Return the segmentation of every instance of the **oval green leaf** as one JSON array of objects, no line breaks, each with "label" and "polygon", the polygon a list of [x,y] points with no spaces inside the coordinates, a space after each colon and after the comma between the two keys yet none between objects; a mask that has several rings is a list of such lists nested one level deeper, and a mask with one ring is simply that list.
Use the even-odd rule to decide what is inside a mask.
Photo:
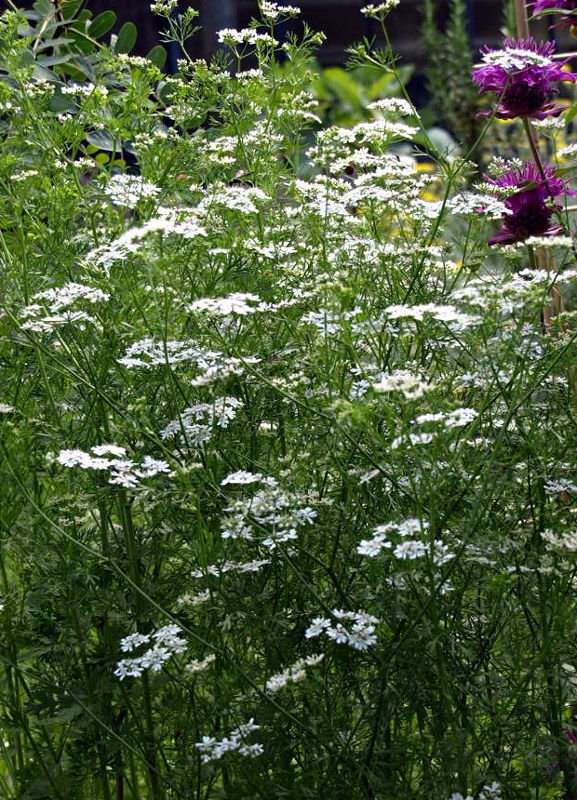
[{"label": "oval green leaf", "polygon": [[79,9],[83,5],[83,0],[64,0],[61,6],[61,14],[66,17],[74,18]]},{"label": "oval green leaf", "polygon": [[167,57],[167,53],[165,48],[160,45],[155,45],[148,53],[146,57],[150,61],[158,68],[162,70],[166,62]]},{"label": "oval green leaf", "polygon": [[110,31],[116,23],[116,14],[112,11],[108,10],[99,14],[89,23],[88,30],[88,34],[94,39],[98,39]]},{"label": "oval green leaf", "polygon": [[131,22],[126,22],[121,28],[116,39],[115,44],[113,49],[115,53],[129,53],[133,48],[136,42],[137,36],[137,29],[135,24]]},{"label": "oval green leaf", "polygon": [[115,141],[109,132],[105,130],[98,130],[87,133],[85,139],[91,144],[100,150],[111,152],[119,150],[119,143]]}]

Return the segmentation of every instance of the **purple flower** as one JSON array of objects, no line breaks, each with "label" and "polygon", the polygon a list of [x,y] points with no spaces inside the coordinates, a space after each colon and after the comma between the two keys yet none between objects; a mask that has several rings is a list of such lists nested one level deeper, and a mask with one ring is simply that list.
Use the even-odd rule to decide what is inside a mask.
[{"label": "purple flower", "polygon": [[555,175],[554,169],[550,166],[543,166],[543,176],[532,162],[527,162],[521,168],[511,170],[495,179],[487,178],[489,182],[503,190],[499,196],[509,212],[503,219],[503,226],[496,236],[489,239],[489,245],[519,242],[533,236],[541,237],[555,235],[562,231],[561,227],[552,223],[551,219],[555,211],[562,209],[562,205],[553,199],[567,193],[576,194],[567,188],[565,180]]},{"label": "purple flower", "polygon": [[[551,115],[558,115],[567,107],[556,105],[551,99],[558,94],[558,89],[552,84],[557,81],[574,81],[576,77],[562,69],[565,62],[556,62],[551,58],[556,46],[551,42],[537,42],[531,37],[517,40],[510,38],[504,40],[504,50],[485,49],[482,58],[482,64],[473,69],[473,81],[478,84],[481,93],[493,91],[499,95],[499,102],[495,114],[499,119],[509,120],[519,117],[543,119]],[[492,112],[481,112],[486,116]]]},{"label": "purple flower", "polygon": [[571,27],[577,24],[577,17],[571,13],[577,10],[577,4],[576,0],[536,0],[533,4],[533,15],[538,18],[545,11],[553,10],[558,11],[561,15],[556,25],[562,27]]}]

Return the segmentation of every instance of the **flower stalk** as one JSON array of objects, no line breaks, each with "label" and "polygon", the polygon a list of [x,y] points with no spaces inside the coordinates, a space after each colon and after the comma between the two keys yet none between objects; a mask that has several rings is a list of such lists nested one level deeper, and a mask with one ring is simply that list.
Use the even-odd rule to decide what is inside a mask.
[{"label": "flower stalk", "polygon": [[[564,303],[562,293],[558,286],[553,286],[550,292],[551,303],[545,306],[542,313],[543,321],[546,328],[550,328],[555,314],[564,310]],[[526,0],[513,0],[514,12],[516,24],[517,36],[524,38],[529,36],[529,26]],[[538,147],[538,137],[529,119],[524,118],[523,123],[528,143],[536,166],[545,181],[545,175]],[[538,248],[537,257],[538,266],[552,272],[553,265],[550,258],[544,248]],[[528,247],[529,259],[534,258],[531,247]],[[557,58],[562,57],[558,54]]]}]

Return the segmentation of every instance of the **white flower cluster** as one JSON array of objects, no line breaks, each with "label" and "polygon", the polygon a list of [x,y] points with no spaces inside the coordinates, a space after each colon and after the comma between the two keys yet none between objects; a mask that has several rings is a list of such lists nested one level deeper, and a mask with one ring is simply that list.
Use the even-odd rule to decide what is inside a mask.
[{"label": "white flower cluster", "polygon": [[226,737],[219,741],[213,737],[203,736],[202,742],[196,743],[195,747],[201,754],[201,759],[202,763],[209,763],[213,761],[221,759],[226,753],[235,752],[242,756],[255,758],[263,754],[264,748],[262,744],[256,744],[248,745],[243,740],[250,734],[260,729],[259,725],[254,724],[254,719],[251,718],[248,723],[240,725],[230,733],[230,737]]},{"label": "white flower cluster", "polygon": [[[571,236],[559,235],[557,236],[533,236],[529,237],[523,241],[523,246],[540,247],[545,247],[549,248],[556,247],[570,248],[574,245]],[[566,273],[563,273],[563,277],[566,278]],[[551,278],[550,272],[549,274],[549,278]]]},{"label": "white flower cluster", "polygon": [[185,409],[178,418],[170,422],[161,433],[162,440],[176,437],[188,444],[196,447],[210,441],[215,427],[226,428],[235,417],[238,410],[243,407],[243,403],[235,397],[224,396],[216,398],[212,403],[199,403]]},{"label": "white flower cluster", "polygon": [[357,552],[362,555],[373,557],[377,556],[383,548],[391,549],[394,545],[387,539],[387,535],[391,532],[395,532],[402,537],[412,536],[416,533],[422,533],[429,528],[428,522],[419,520],[414,518],[410,518],[400,523],[390,522],[377,526],[373,532],[373,539],[369,540],[363,540],[357,548]]},{"label": "white flower cluster", "polygon": [[376,185],[366,185],[361,181],[360,184],[348,192],[343,197],[343,203],[354,208],[360,204],[375,203],[391,204],[391,202],[398,199],[398,192],[392,188],[386,188]]},{"label": "white flower cluster", "polygon": [[247,366],[254,365],[260,363],[261,359],[255,356],[245,356],[244,358],[228,357],[216,351],[203,352],[197,360],[197,365],[202,371],[190,381],[191,386],[199,387],[208,385],[218,380],[221,380],[229,377],[242,375],[245,371]]},{"label": "white flower cluster", "polygon": [[356,133],[361,144],[375,145],[379,146],[388,144],[399,139],[406,139],[410,140],[419,132],[419,128],[402,122],[383,119],[376,119],[371,121],[358,123],[354,128],[355,133]]},{"label": "white flower cluster", "polygon": [[35,302],[23,308],[20,315],[23,320],[21,328],[41,333],[49,333],[58,327],[72,323],[96,323],[95,319],[84,311],[72,307],[79,303],[88,303],[94,305],[101,302],[105,302],[109,299],[109,295],[101,290],[87,285],[71,282],[58,288],[46,290],[33,296]]},{"label": "white flower cluster", "polygon": [[568,480],[563,478],[560,479],[547,481],[544,485],[545,493],[551,496],[563,493],[568,493],[577,494],[577,486]]},{"label": "white flower cluster", "polygon": [[[53,96],[56,90],[54,83],[49,82],[43,78],[32,75],[29,80],[24,81],[23,85],[26,95],[31,99],[37,99],[42,100]],[[63,89],[62,84],[60,84],[60,88]]]},{"label": "white flower cluster", "polygon": [[260,11],[264,20],[270,22],[275,22],[280,17],[285,18],[297,16],[300,12],[300,8],[288,5],[279,5],[279,3],[268,0],[261,0],[260,5]]},{"label": "white flower cluster", "polygon": [[150,61],[147,57],[141,56],[131,55],[127,53],[117,53],[115,56],[115,62],[121,64],[139,69],[150,67]]},{"label": "white flower cluster", "polygon": [[22,110],[20,106],[15,105],[11,100],[0,101],[0,111],[4,114],[17,115],[21,114]]},{"label": "white flower cluster", "polygon": [[128,368],[137,367],[147,367],[161,365],[165,366],[198,359],[201,355],[200,351],[192,346],[192,341],[175,341],[171,340],[164,342],[156,341],[151,338],[145,338],[134,343],[130,346],[123,357],[117,362]]},{"label": "white flower cluster", "polygon": [[[501,786],[498,782],[494,782],[490,785],[484,786],[478,796],[478,800],[501,800],[502,794]],[[449,800],[473,800],[473,796],[468,794],[465,798],[460,792],[457,792],[452,794]]]},{"label": "white flower cluster", "polygon": [[[381,154],[377,155],[369,154],[367,150],[361,149],[354,153],[355,165],[372,170],[359,175],[356,179],[356,186],[381,181],[396,188],[407,187],[418,190],[421,186],[420,182],[424,176],[419,176],[416,170],[416,162],[411,156],[403,155]],[[386,254],[388,248],[394,248],[400,256],[399,249],[388,243],[376,248],[377,252],[381,251]],[[365,246],[375,249],[375,243],[365,240]],[[337,162],[332,166],[336,169],[339,165],[342,170],[346,165],[342,162]],[[349,241],[356,241],[352,236]]]},{"label": "white flower cluster", "polygon": [[110,470],[108,483],[122,486],[126,488],[136,488],[141,480],[161,474],[170,474],[172,467],[165,461],[146,456],[139,462],[126,458],[126,449],[113,444],[104,444],[92,447],[90,453],[77,449],[61,450],[55,460],[63,466],[69,468],[77,467],[88,470]]},{"label": "white flower cluster", "polygon": [[214,654],[210,654],[203,659],[194,659],[184,666],[184,671],[189,674],[196,674],[205,670],[209,666],[216,661],[216,657]]},{"label": "white flower cluster", "polygon": [[230,572],[246,573],[259,571],[262,567],[271,563],[269,559],[263,559],[261,560],[255,560],[248,562],[240,562],[229,560],[220,565],[210,565],[205,568],[192,571],[190,575],[194,578],[203,578],[207,576],[212,576],[217,577]]},{"label": "white flower cluster", "polygon": [[422,414],[415,418],[414,424],[419,425],[434,423],[442,423],[448,429],[463,427],[469,424],[478,416],[478,412],[472,408],[461,407],[449,412],[442,412]]},{"label": "white flower cluster", "polygon": [[288,493],[278,485],[273,477],[262,478],[264,485],[252,498],[236,500],[225,509],[227,515],[221,522],[221,534],[223,538],[252,540],[254,532],[253,522],[260,528],[270,529],[269,535],[261,542],[263,546],[273,549],[279,544],[296,539],[298,528],[303,525],[312,524],[317,515],[316,511],[307,504],[310,498]]},{"label": "white flower cluster", "polygon": [[250,45],[255,46],[259,43],[263,43],[268,45],[277,46],[279,42],[266,33],[258,33],[256,29],[252,28],[237,29],[227,28],[217,32],[217,38],[219,43],[234,47],[238,45]]},{"label": "white flower cluster", "polygon": [[125,259],[129,253],[138,252],[142,247],[141,242],[149,236],[156,233],[179,236],[188,239],[207,236],[206,230],[197,223],[194,213],[188,209],[176,213],[168,209],[160,208],[156,217],[150,219],[141,226],[131,228],[112,241],[89,252],[84,259],[88,265],[103,266],[108,271],[111,265],[117,261]]},{"label": "white flower cluster", "polygon": [[152,13],[160,16],[164,16],[168,17],[174,9],[178,9],[178,0],[156,0],[150,5],[150,9]]},{"label": "white flower cluster", "polygon": [[[373,558],[379,555],[383,549],[392,550],[392,555],[399,560],[414,560],[431,554],[435,566],[440,566],[453,558],[454,554],[450,552],[446,544],[440,540],[435,540],[432,545],[428,542],[413,538],[416,533],[424,534],[429,526],[428,522],[410,518],[400,523],[390,522],[377,526],[374,530],[372,539],[362,540],[357,549],[358,554]],[[401,537],[402,541],[396,544],[389,539],[390,533]]]},{"label": "white flower cluster", "polygon": [[176,601],[176,605],[178,608],[189,607],[197,607],[209,601],[211,596],[210,591],[207,589],[194,595],[187,593],[179,597]]},{"label": "white flower cluster", "polygon": [[33,177],[35,177],[39,174],[38,170],[32,169],[26,169],[21,172],[11,174],[10,179],[14,182],[23,182]]},{"label": "white flower cluster", "polygon": [[60,90],[63,95],[74,96],[81,96],[86,98],[90,96],[93,92],[97,91],[100,96],[105,97],[108,95],[108,90],[105,85],[96,87],[91,81],[84,84],[72,83],[67,86],[61,86]]},{"label": "white flower cluster", "polygon": [[357,316],[362,314],[362,310],[358,308],[343,312],[335,312],[325,308],[317,312],[313,311],[305,313],[301,318],[301,323],[314,325],[320,335],[337,335],[342,332],[344,324]]},{"label": "white flower cluster", "polygon": [[484,64],[489,65],[497,66],[509,71],[519,71],[531,65],[546,67],[551,67],[556,66],[555,62],[546,56],[532,49],[520,47],[503,50],[493,51],[485,53],[481,59]]},{"label": "white flower cluster", "polygon": [[215,207],[222,207],[227,210],[237,212],[243,214],[254,214],[258,213],[259,209],[257,204],[261,204],[270,198],[265,192],[256,187],[240,185],[235,185],[231,186],[218,186],[214,192],[205,198],[198,204],[197,209],[198,213],[202,215],[209,215],[214,211]]},{"label": "white flower cluster", "polygon": [[547,529],[541,533],[541,537],[551,549],[560,551],[566,553],[572,553],[577,552],[577,531],[569,531],[559,534],[555,534],[551,529]]},{"label": "white flower cluster", "polygon": [[485,785],[479,794],[479,800],[500,800],[502,794],[502,790],[500,784],[495,781],[489,785]]},{"label": "white flower cluster", "polygon": [[483,214],[489,219],[498,219],[513,212],[503,202],[492,195],[473,192],[465,192],[455,195],[447,204],[447,208],[453,213],[459,215],[476,215]]},{"label": "white flower cluster", "polygon": [[410,102],[402,98],[382,98],[368,104],[367,109],[374,111],[383,112],[387,114],[403,116],[413,115],[416,113],[415,109]]},{"label": "white flower cluster", "polygon": [[190,380],[191,385],[196,387],[205,386],[228,377],[242,375],[245,371],[246,366],[258,364],[262,359],[252,356],[247,356],[242,359],[234,357],[228,357],[218,351],[201,350],[195,347],[191,341],[181,341],[169,340],[165,342],[156,341],[151,338],[145,338],[132,344],[121,359],[117,362],[128,368],[146,368],[160,365],[165,366],[191,362],[195,362],[200,373]]},{"label": "white flower cluster", "polygon": [[422,321],[427,317],[444,323],[449,324],[457,330],[462,330],[482,321],[479,317],[464,313],[452,305],[441,305],[433,303],[428,304],[406,305],[400,304],[387,306],[385,312],[389,318],[394,320],[401,319],[409,319],[415,321]]},{"label": "white flower cluster", "polygon": [[393,439],[390,445],[391,449],[395,450],[406,446],[425,445],[431,443],[433,440],[433,434],[429,432],[411,433],[402,435]]},{"label": "white flower cluster", "polygon": [[186,641],[179,636],[181,629],[178,625],[170,624],[150,634],[141,634],[137,632],[128,636],[121,640],[121,652],[132,652],[143,645],[152,643],[152,647],[139,656],[120,660],[117,665],[114,674],[121,680],[127,677],[139,677],[147,669],[157,672],[161,670],[163,665],[173,654],[182,653],[186,648]]},{"label": "white flower cluster", "polygon": [[[402,121],[386,119],[380,116],[372,120],[358,123],[350,128],[332,126],[318,133],[316,143],[307,149],[307,156],[313,165],[324,166],[328,163],[334,163],[341,159],[353,164],[370,163],[376,167],[383,161],[382,151],[397,140],[412,139],[418,132],[418,127],[409,125]],[[334,191],[343,188],[343,181],[335,181],[330,188]],[[305,181],[297,181],[296,186],[300,189]],[[375,147],[376,152],[370,154],[367,148]],[[326,176],[323,183],[327,185]]]},{"label": "white flower cluster", "polygon": [[238,141],[236,137],[228,136],[218,136],[213,139],[205,142],[203,145],[203,155],[209,165],[221,166],[226,164],[233,165],[238,161],[236,153],[238,145]]},{"label": "white flower cluster", "polygon": [[324,658],[324,654],[321,653],[303,658],[298,660],[292,665],[283,671],[272,676],[266,681],[265,687],[267,691],[274,693],[291,683],[300,682],[306,678],[306,668],[312,666],[319,664]]},{"label": "white flower cluster", "polygon": [[314,122],[318,124],[322,124],[321,118],[315,113],[319,107],[318,101],[313,95],[306,91],[302,91],[292,96],[282,108],[277,109],[277,118],[285,122],[293,120],[298,120]]},{"label": "white flower cluster", "polygon": [[233,473],[229,473],[221,482],[221,486],[230,485],[246,485],[262,481],[264,476],[259,473],[254,473],[247,471],[240,470]]},{"label": "white flower cluster", "polygon": [[[493,156],[486,168],[485,173],[488,176],[495,178],[514,169],[521,169],[523,165],[523,160],[516,158],[510,159],[506,159],[501,156]],[[482,185],[487,189],[496,190],[494,184],[486,183]]]},{"label": "white flower cluster", "polygon": [[[337,621],[336,624],[331,618],[316,617],[305,633],[305,638],[313,638],[325,634],[339,644],[346,644],[360,651],[366,650],[377,642],[377,638],[375,634],[375,626],[380,622],[377,618],[364,612],[349,612],[334,608],[331,613]],[[352,625],[345,626],[342,622],[352,622]]]},{"label": "white flower cluster", "polygon": [[562,158],[569,158],[575,156],[577,153],[577,142],[574,142],[563,148],[558,151],[557,155]]},{"label": "white flower cluster", "polygon": [[259,68],[248,68],[250,69],[241,70],[236,72],[235,76],[238,81],[242,81],[246,82],[253,81],[261,82],[264,80],[265,76],[264,72]]},{"label": "white flower cluster", "polygon": [[239,316],[243,316],[265,309],[261,308],[262,302],[260,298],[256,295],[248,293],[234,293],[225,297],[215,298],[201,298],[188,305],[187,309],[192,312],[196,312],[212,314],[218,316],[226,316],[234,314]]},{"label": "white flower cluster", "polygon": [[[487,308],[511,315],[514,309],[518,311],[523,304],[531,302],[538,303],[540,308],[543,302],[542,290],[550,286],[553,279],[552,272],[545,270],[539,270],[523,269],[514,274],[496,275],[489,281],[486,277],[470,279],[467,285],[456,288],[451,292],[452,299],[472,306],[476,306],[486,313]],[[577,279],[577,270],[569,269],[559,275],[560,280],[571,281]]]},{"label": "white flower cluster", "polygon": [[386,1],[377,5],[371,3],[361,9],[361,13],[369,18],[382,19],[393,9],[399,5],[400,0],[386,0]]},{"label": "white flower cluster", "polygon": [[379,380],[372,383],[371,386],[375,392],[380,393],[401,392],[406,399],[410,400],[417,399],[433,388],[433,385],[425,381],[421,375],[413,373],[407,370],[395,370],[392,372],[381,376]]},{"label": "white flower cluster", "polygon": [[112,202],[117,205],[129,208],[133,208],[142,200],[156,197],[161,192],[160,188],[149,182],[140,176],[125,174],[112,175],[109,182],[104,188],[105,194],[111,198]]}]

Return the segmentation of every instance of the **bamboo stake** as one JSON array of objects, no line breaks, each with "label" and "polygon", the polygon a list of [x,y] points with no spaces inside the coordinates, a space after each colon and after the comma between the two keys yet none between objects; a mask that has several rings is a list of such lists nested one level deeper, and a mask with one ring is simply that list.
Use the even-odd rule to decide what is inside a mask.
[{"label": "bamboo stake", "polygon": [[527,38],[529,35],[529,29],[527,9],[525,0],[513,0],[517,34],[519,38]]}]

